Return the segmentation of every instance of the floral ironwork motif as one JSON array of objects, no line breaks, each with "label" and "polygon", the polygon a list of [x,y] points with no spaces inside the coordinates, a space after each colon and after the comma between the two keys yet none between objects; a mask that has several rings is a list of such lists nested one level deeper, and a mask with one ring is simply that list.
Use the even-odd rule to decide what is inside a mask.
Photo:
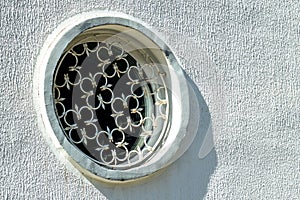
[{"label": "floral ironwork motif", "polygon": [[66,50],[57,65],[54,77],[53,88],[54,101],[56,110],[56,114],[58,119],[67,139],[81,151],[97,163],[108,168],[115,168],[119,167],[124,169],[142,162],[146,162],[153,152],[161,147],[166,137],[165,133],[168,125],[168,113],[169,106],[167,90],[164,80],[165,73],[153,61],[146,64],[141,64],[118,43],[108,43],[103,41],[101,42],[92,42],[80,43]]}]

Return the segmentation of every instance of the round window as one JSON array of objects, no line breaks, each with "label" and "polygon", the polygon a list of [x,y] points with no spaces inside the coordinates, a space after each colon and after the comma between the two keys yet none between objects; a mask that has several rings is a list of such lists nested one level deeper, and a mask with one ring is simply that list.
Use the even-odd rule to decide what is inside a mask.
[{"label": "round window", "polygon": [[42,128],[51,145],[82,173],[87,174],[108,180],[126,180],[135,179],[149,175],[173,162],[176,158],[185,134],[189,113],[188,89],[184,74],[175,56],[166,44],[148,27],[141,22],[126,15],[118,13],[89,12],[76,16],[61,24],[47,40],[39,56],[35,81],[38,106],[37,111],[42,120]]}]

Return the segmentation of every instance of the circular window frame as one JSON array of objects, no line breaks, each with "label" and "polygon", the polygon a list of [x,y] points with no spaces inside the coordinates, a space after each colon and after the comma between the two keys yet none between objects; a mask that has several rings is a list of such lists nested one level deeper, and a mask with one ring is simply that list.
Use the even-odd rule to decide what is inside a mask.
[{"label": "circular window frame", "polygon": [[[148,176],[161,169],[167,166],[177,159],[181,150],[180,145],[186,135],[189,115],[189,92],[187,82],[183,71],[176,57],[166,43],[148,26],[139,20],[123,13],[113,12],[93,11],[74,16],[60,24],[54,32],[49,36],[44,45],[37,60],[36,69],[34,80],[34,92],[36,109],[42,130],[49,144],[55,153],[64,161],[77,169],[82,174],[94,179],[108,181],[121,181],[132,180]],[[169,72],[168,80],[172,99],[171,110],[172,118],[170,124],[168,138],[164,144],[150,161],[138,166],[127,169],[109,169],[96,163],[68,142],[59,123],[55,113],[52,90],[53,78],[57,64],[61,56],[71,41],[86,30],[108,24],[125,26],[134,29],[153,41],[158,46],[161,51],[161,55],[166,59]]]}]

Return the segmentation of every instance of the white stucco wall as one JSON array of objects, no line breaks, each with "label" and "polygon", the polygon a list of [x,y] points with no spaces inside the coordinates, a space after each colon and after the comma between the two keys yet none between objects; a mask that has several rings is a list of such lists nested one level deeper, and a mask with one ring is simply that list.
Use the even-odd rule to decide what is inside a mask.
[{"label": "white stucco wall", "polygon": [[[199,1],[195,0],[177,1],[133,1],[129,0],[121,1],[84,0],[80,1],[64,0],[48,1],[44,0],[16,1],[1,0],[0,5],[0,105],[0,181],[0,199],[139,199],[142,194],[148,199],[300,199],[300,7],[300,3],[296,1],[283,2],[279,0],[271,1]],[[147,23],[164,31],[167,36],[171,31],[181,38],[189,37],[188,44],[194,40],[200,44],[199,58],[194,58],[194,62],[183,62],[187,75],[199,90],[198,99],[201,110],[198,134],[190,148],[178,161],[159,175],[139,185],[110,187],[98,185],[99,191],[92,185],[87,183],[68,170],[58,161],[45,142],[38,127],[32,98],[33,76],[36,59],[45,39],[61,21],[72,15],[95,8],[121,11],[141,19]],[[206,134],[209,130],[211,119],[215,149],[201,160],[198,155]],[[198,55],[194,48],[184,45],[180,45],[168,38],[172,47],[180,55],[190,55],[180,51],[193,51],[192,56]]]}]

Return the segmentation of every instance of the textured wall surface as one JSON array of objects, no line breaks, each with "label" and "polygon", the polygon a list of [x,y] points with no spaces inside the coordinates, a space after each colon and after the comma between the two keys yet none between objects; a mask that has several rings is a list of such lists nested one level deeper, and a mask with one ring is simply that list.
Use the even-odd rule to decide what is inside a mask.
[{"label": "textured wall surface", "polygon": [[[132,199],[142,195],[147,195],[147,187],[151,188],[151,195],[156,199],[168,199],[168,195],[174,199],[213,199],[300,199],[300,193],[300,5],[299,1],[263,0],[258,1],[234,0],[211,1],[193,0],[178,1],[130,0],[121,1],[83,0],[30,0],[0,0],[0,7],[0,145],[0,199]],[[32,89],[33,75],[36,59],[45,39],[61,21],[72,15],[95,8],[121,11],[139,18],[153,26],[172,31],[179,35],[193,38],[210,59],[210,63],[199,63],[200,58],[195,59],[196,62],[184,62],[186,73],[199,89],[209,110],[204,108],[201,112],[211,115],[215,149],[207,157],[207,162],[196,162],[197,156],[192,156],[200,147],[195,145],[182,158],[163,173],[160,178],[156,178],[134,190],[134,187],[112,188],[101,187],[101,191],[76,176],[63,166],[49,149],[38,128],[32,97]],[[194,174],[202,178],[189,180],[185,179],[185,175],[190,178]],[[173,43],[174,51],[186,51]],[[176,183],[176,173],[184,184]],[[195,172],[186,170],[191,166]]]}]

